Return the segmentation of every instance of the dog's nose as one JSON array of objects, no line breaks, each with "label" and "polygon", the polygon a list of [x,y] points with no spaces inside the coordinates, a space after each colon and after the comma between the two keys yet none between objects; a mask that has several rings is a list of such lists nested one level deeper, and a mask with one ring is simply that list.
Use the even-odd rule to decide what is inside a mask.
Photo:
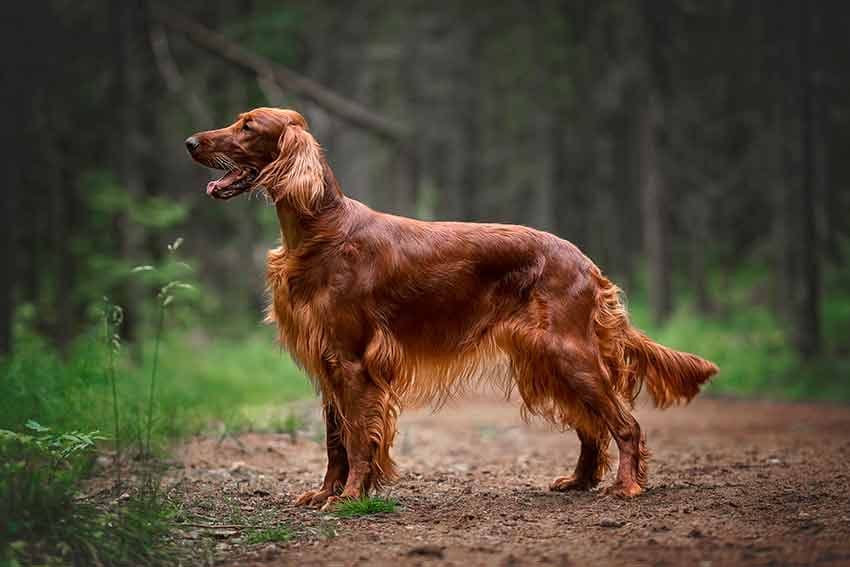
[{"label": "dog's nose", "polygon": [[200,143],[196,137],[193,136],[186,139],[185,142],[186,147],[189,152],[193,152],[199,147]]}]

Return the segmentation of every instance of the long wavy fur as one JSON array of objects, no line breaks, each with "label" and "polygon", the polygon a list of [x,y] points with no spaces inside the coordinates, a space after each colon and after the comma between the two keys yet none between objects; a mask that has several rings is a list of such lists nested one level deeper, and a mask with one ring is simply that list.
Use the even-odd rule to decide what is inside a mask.
[{"label": "long wavy fur", "polygon": [[699,393],[700,389],[718,370],[716,365],[693,354],[677,351],[656,343],[631,325],[621,297],[621,290],[598,271],[595,275],[598,286],[594,319],[601,357],[610,374],[613,386],[620,395],[634,403],[644,382],[656,406],[662,408],[681,402],[687,403]]},{"label": "long wavy fur", "polygon": [[310,214],[323,197],[325,189],[322,160],[322,148],[307,129],[306,123],[300,115],[296,115],[286,127],[279,140],[279,157],[264,168],[259,174],[256,184],[265,188],[272,200],[276,203],[284,201],[300,214]]}]

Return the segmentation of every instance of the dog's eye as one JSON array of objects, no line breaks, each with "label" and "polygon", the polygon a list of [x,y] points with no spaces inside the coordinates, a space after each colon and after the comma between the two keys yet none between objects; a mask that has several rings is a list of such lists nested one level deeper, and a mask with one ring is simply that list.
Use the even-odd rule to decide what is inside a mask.
[{"label": "dog's eye", "polygon": [[248,122],[244,122],[242,128],[243,132],[244,131],[250,132],[254,130],[250,127]]}]

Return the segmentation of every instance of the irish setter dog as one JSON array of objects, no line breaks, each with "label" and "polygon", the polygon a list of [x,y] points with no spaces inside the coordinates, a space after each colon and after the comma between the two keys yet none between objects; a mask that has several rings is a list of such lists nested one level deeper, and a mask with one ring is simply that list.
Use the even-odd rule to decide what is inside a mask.
[{"label": "irish setter dog", "polygon": [[321,486],[300,496],[296,503],[328,507],[339,499],[361,497],[397,477],[390,451],[402,405],[444,401],[475,380],[487,380],[521,395],[523,415],[539,416],[559,426],[575,428],[582,446],[574,473],[554,479],[551,491],[586,490],[596,487],[609,467],[607,449],[612,436],[619,450],[617,478],[606,492],[621,497],[637,496],[646,485],[648,451],[639,425],[630,412],[643,383],[658,407],[690,401],[718,368],[708,360],[661,346],[631,326],[618,289],[591,260],[570,243],[551,234],[521,226],[451,222],[427,222],[381,213],[345,196],[303,116],[292,110],[259,108],[243,114],[230,126],[193,135],[185,141],[192,158],[204,166],[225,171],[221,178],[206,185],[207,195],[224,200],[250,190],[263,189],[275,204],[281,228],[282,245],[268,254],[267,278],[271,299],[267,318],[278,326],[280,343],[308,373],[322,397],[327,433],[328,468]]}]

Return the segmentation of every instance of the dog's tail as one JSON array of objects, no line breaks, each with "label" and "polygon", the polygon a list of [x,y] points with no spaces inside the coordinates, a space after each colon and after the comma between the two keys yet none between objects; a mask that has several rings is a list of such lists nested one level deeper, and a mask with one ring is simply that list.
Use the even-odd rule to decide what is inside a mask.
[{"label": "dog's tail", "polygon": [[656,406],[663,408],[679,402],[687,403],[698,393],[700,389],[719,369],[715,364],[692,354],[673,350],[653,341],[640,331],[631,326],[626,309],[622,301],[620,289],[599,272],[595,274],[598,283],[594,320],[602,362],[608,370],[615,389],[622,396],[634,402],[644,382]]}]

